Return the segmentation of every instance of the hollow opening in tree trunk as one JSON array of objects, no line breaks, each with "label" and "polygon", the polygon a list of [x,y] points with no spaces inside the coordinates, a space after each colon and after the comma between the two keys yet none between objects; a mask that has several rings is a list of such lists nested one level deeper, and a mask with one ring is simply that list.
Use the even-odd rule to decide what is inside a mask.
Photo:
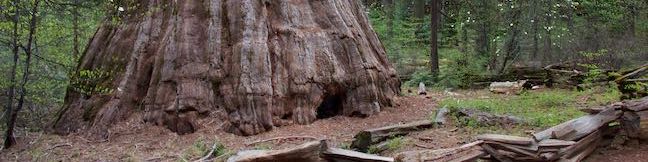
[{"label": "hollow opening in tree trunk", "polygon": [[316,115],[317,119],[323,119],[333,117],[339,115],[342,111],[343,104],[342,104],[345,98],[346,97],[342,94],[336,94],[332,95],[327,95],[318,107],[317,110]]}]

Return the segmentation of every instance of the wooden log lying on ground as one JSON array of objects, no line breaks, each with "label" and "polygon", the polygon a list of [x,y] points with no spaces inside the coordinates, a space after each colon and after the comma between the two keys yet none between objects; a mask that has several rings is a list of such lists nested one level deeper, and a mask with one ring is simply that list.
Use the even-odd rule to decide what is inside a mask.
[{"label": "wooden log lying on ground", "polygon": [[485,112],[480,111],[475,109],[462,108],[457,110],[457,114],[461,117],[462,115],[475,120],[480,124],[491,126],[496,125],[504,125],[502,126],[520,124],[524,122],[522,119],[514,116],[502,115],[495,115]]},{"label": "wooden log lying on ground", "polygon": [[328,147],[325,141],[323,141],[322,144],[322,151],[320,156],[324,159],[335,162],[393,162],[394,158],[389,157],[385,157],[369,154],[348,150],[336,148]]},{"label": "wooden log lying on ground", "polygon": [[625,111],[633,111],[635,112],[648,110],[648,97],[642,97],[644,98],[634,100],[626,101],[622,103],[622,109]]},{"label": "wooden log lying on ground", "polygon": [[520,93],[523,89],[527,81],[525,80],[519,80],[521,81],[513,82],[492,82],[489,87],[489,90],[494,93],[511,94],[516,94]]},{"label": "wooden log lying on ground", "polygon": [[533,139],[525,137],[511,136],[507,135],[491,134],[481,134],[483,135],[478,135],[477,138],[478,140],[489,141],[501,142],[503,143],[519,145],[530,145],[533,143]]},{"label": "wooden log lying on ground", "polygon": [[371,145],[377,144],[390,138],[394,138],[398,136],[402,136],[411,133],[409,132],[419,131],[425,129],[431,128],[435,125],[432,121],[428,120],[420,120],[422,121],[417,121],[409,123],[395,125],[372,129],[364,130],[355,135],[354,139],[352,143],[351,147],[362,152],[366,152]]},{"label": "wooden log lying on ground", "polygon": [[568,147],[562,150],[558,153],[561,157],[561,161],[579,161],[586,157],[588,155],[595,149],[597,148],[599,143],[602,138],[601,132],[599,131],[595,131],[577,142],[571,146]]},{"label": "wooden log lying on ground", "polygon": [[599,129],[603,125],[611,122],[619,118],[622,112],[616,110],[613,108],[607,108],[607,109],[597,114],[593,115],[588,115],[562,123],[558,125],[537,133],[533,134],[533,136],[536,141],[540,141],[551,138],[555,139],[566,140],[577,140]]},{"label": "wooden log lying on ground", "polygon": [[484,141],[478,141],[467,144],[458,147],[445,149],[435,150],[429,150],[409,151],[400,153],[396,156],[395,160],[398,162],[423,162],[421,161],[430,162],[436,162],[459,161],[472,161],[486,155],[486,154],[480,146]]},{"label": "wooden log lying on ground", "polygon": [[257,150],[243,151],[239,152],[234,156],[231,157],[226,161],[231,162],[265,162],[288,161],[318,161],[320,160],[319,156],[321,147],[321,141],[313,141],[297,146],[297,147],[280,150]]}]

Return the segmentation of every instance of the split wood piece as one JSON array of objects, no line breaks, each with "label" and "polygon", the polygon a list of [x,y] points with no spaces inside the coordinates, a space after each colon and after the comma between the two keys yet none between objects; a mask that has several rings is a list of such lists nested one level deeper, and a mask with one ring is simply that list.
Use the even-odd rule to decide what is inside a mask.
[{"label": "split wood piece", "polygon": [[635,112],[634,112],[626,111],[628,112],[624,112],[623,116],[619,119],[622,127],[629,139],[635,139],[639,137],[641,129],[640,126],[641,119],[639,115]]},{"label": "split wood piece", "polygon": [[410,133],[411,132],[418,131],[430,128],[432,128],[434,124],[431,120],[422,120],[421,121],[417,121],[409,123],[389,126],[379,128],[364,130],[355,135],[354,140],[352,143],[351,147],[362,152],[366,152],[370,145],[376,144],[386,140],[390,138],[394,138],[398,136],[402,136]]},{"label": "split wood piece", "polygon": [[546,139],[544,140],[543,140],[538,143],[539,147],[567,147],[572,145],[576,143],[577,142],[571,141],[560,140],[554,139]]},{"label": "split wood piece", "polygon": [[617,119],[622,113],[621,111],[617,111],[613,108],[607,108],[607,109],[595,115],[588,115],[575,119],[569,121],[550,128],[546,130],[533,134],[533,136],[536,141],[540,141],[551,138],[563,140],[577,140],[590,134],[594,131],[598,130],[602,126]]},{"label": "split wood piece", "polygon": [[648,111],[642,111],[637,113],[637,114],[640,118],[639,127],[639,139],[646,140],[648,140]]},{"label": "split wood piece", "polygon": [[434,123],[438,125],[445,125],[447,123],[447,119],[446,117],[449,112],[449,110],[445,105],[444,107],[438,110],[436,114]]},{"label": "split wood piece", "polygon": [[597,107],[592,107],[582,108],[578,110],[589,114],[597,114],[606,109],[608,107],[602,106],[595,106]]},{"label": "split wood piece", "polygon": [[422,161],[431,162],[436,162],[459,161],[470,161],[486,155],[486,154],[480,146],[484,141],[478,141],[467,144],[458,147],[445,149],[435,150],[429,150],[409,151],[403,152],[396,155],[396,161],[401,162],[418,162]]},{"label": "split wood piece", "polygon": [[634,100],[626,101],[624,101],[622,106],[623,110],[628,111],[633,111],[637,112],[641,111],[648,110],[648,97],[642,97],[644,98]]},{"label": "split wood piece", "polygon": [[230,157],[226,162],[265,162],[288,161],[318,161],[320,160],[319,156],[322,143],[319,141],[313,141],[297,146],[297,147],[280,150],[271,150],[267,151],[263,150],[256,150],[242,151],[238,152],[235,156]]},{"label": "split wood piece", "polygon": [[508,144],[523,145],[530,145],[533,143],[533,139],[525,137],[511,136],[507,135],[493,134],[483,134],[477,136],[477,139],[487,141],[491,141],[500,142]]},{"label": "split wood piece", "polygon": [[561,158],[558,162],[580,162],[596,150],[597,146],[601,139],[599,138],[592,142],[594,144],[590,144],[590,146],[586,148],[582,151],[574,156],[570,158],[564,158],[566,157]]},{"label": "split wood piece", "polygon": [[[524,146],[525,145],[519,145],[507,144],[506,145],[520,149],[530,152],[537,152],[539,151],[539,147],[535,141],[533,144]],[[506,144],[500,142],[489,141],[485,141],[485,143],[489,144]]]},{"label": "split wood piece", "polygon": [[501,154],[496,150],[488,144],[483,144],[482,147],[484,150],[485,151],[492,156],[492,157],[501,162],[512,162],[508,157],[504,156]]},{"label": "split wood piece", "polygon": [[534,152],[527,151],[514,146],[514,145],[499,142],[491,141],[487,141],[486,144],[488,144],[493,147],[497,149],[499,149],[512,152],[536,159],[540,159],[540,157]]},{"label": "split wood piece", "polygon": [[344,161],[351,162],[393,162],[394,158],[389,157],[385,157],[369,154],[354,151],[336,148],[328,147],[327,143],[326,141],[322,141],[322,146],[321,151],[322,149],[321,155],[320,153],[321,158],[331,161],[340,162],[346,162]]},{"label": "split wood piece", "polygon": [[598,145],[597,141],[601,139],[602,138],[601,133],[601,132],[597,130],[577,142],[573,145],[563,149],[559,153],[560,156],[565,159],[568,159],[576,155],[583,150],[589,147],[597,147]]}]

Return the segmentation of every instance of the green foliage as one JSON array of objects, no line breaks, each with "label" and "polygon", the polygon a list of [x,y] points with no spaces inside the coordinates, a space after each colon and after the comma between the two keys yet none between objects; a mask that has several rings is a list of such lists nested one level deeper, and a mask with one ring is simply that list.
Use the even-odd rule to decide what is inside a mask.
[{"label": "green foliage", "polygon": [[88,96],[96,94],[107,94],[112,93],[113,89],[111,87],[111,82],[113,79],[112,73],[99,69],[95,70],[80,70],[76,76],[72,77],[71,82],[72,82],[71,87],[76,91],[83,94]]},{"label": "green foliage", "polygon": [[[194,142],[190,148],[185,151],[181,158],[185,160],[183,161],[189,161],[186,159],[193,159],[200,158],[206,156],[211,152],[213,157],[218,157],[224,155],[230,154],[230,151],[223,145],[219,142],[214,140],[212,145],[209,145],[203,138],[199,138]],[[213,152],[210,151],[212,151],[213,148]]]},{"label": "green foliage", "polygon": [[[518,96],[510,96],[494,95],[487,98],[471,99],[456,99],[452,98],[441,101],[440,105],[448,106],[450,110],[461,108],[470,108],[502,115],[506,114],[523,118],[529,126],[545,128],[555,125],[582,115],[584,114],[578,110],[578,107],[599,105],[609,103],[617,100],[620,94],[612,88],[608,88],[601,90],[592,90],[580,92],[561,90],[556,90],[536,92],[525,92]],[[457,121],[465,126],[477,127],[481,126],[477,121]],[[579,99],[586,99],[586,105],[579,105]]]}]

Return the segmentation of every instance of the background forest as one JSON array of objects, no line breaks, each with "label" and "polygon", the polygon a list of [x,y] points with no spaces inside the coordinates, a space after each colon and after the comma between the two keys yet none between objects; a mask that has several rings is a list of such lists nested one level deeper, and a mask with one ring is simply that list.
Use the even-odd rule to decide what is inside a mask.
[{"label": "background forest", "polygon": [[[646,63],[648,59],[648,3],[644,0],[448,0],[443,1],[429,0],[363,0],[372,23],[388,52],[390,59],[402,78],[405,86],[415,86],[421,82],[441,88],[468,88],[472,82],[481,81],[485,77],[505,73],[508,68],[518,66],[533,66],[540,67],[554,63],[577,60],[593,69],[620,69]],[[0,101],[4,110],[0,119],[5,123],[18,110],[17,129],[21,131],[37,131],[45,129],[54,117],[57,109],[61,107],[67,89],[76,67],[76,60],[80,57],[100,22],[105,19],[117,20],[128,12],[129,4],[121,0],[0,0],[0,92]],[[96,78],[98,74],[84,74],[86,79]],[[4,123],[0,128],[4,131]]]}]

